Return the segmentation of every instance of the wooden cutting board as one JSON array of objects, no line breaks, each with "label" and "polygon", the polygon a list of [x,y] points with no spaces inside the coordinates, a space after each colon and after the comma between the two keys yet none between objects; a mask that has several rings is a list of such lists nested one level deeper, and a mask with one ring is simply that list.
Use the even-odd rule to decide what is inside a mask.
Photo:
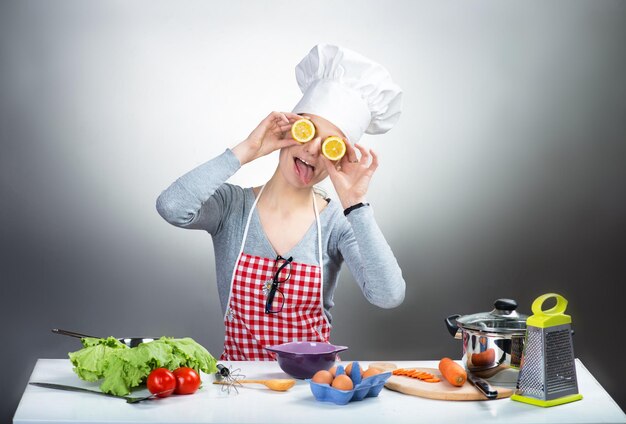
[{"label": "wooden cutting board", "polygon": [[[405,376],[398,376],[392,375],[387,381],[385,385],[386,388],[406,394],[432,399],[464,401],[479,400],[488,400],[481,392],[468,381],[462,387],[456,387],[447,382],[438,369],[430,368],[409,368],[431,373],[438,377],[442,381],[435,383],[429,383],[413,378]],[[391,371],[397,368],[394,363],[372,363],[368,366],[376,368],[382,371]],[[514,389],[493,386],[498,392],[498,399],[510,397],[514,393]]]}]

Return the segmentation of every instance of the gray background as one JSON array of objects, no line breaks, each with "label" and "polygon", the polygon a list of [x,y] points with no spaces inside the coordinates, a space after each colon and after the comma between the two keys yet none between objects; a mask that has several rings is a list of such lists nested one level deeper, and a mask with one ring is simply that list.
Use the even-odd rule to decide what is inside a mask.
[{"label": "gray background", "polygon": [[[445,330],[442,319],[450,314],[488,311],[498,297],[516,298],[522,312],[529,313],[532,299],[552,290],[566,296],[574,323],[576,354],[622,407],[626,405],[621,335],[626,259],[625,141],[626,93],[626,1],[476,2],[443,1],[425,2],[300,2],[2,1],[0,8],[0,258],[3,377],[0,422],[7,422],[13,414],[37,358],[62,358],[80,346],[76,340],[53,335],[49,329],[59,327],[104,336],[192,336],[217,356],[221,351],[223,330],[214,280],[214,263],[209,235],[177,229],[162,221],[153,207],[157,196],[176,177],[243,139],[270,110],[289,110],[300,99],[292,68],[316,42],[343,44],[385,64],[405,93],[404,115],[389,134],[362,140],[379,151],[382,165],[374,178],[369,199],[407,280],[407,300],[396,310],[380,310],[366,303],[347,271],[336,294],[333,341],[350,347],[343,359],[382,360],[460,358],[462,346]],[[232,181],[244,185],[260,184],[274,171],[275,155],[245,167]]]}]

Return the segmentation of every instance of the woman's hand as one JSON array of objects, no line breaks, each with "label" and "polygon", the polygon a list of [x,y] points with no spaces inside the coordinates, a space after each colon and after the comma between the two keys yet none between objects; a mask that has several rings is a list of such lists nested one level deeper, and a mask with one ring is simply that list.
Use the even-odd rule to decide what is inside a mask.
[{"label": "woman's hand", "polygon": [[361,202],[365,202],[365,198],[371,178],[378,166],[378,158],[375,152],[356,143],[355,146],[361,153],[361,158],[358,160],[356,151],[349,142],[346,142],[346,153],[343,158],[336,162],[331,161],[322,156],[331,180],[344,209]]},{"label": "woman's hand", "polygon": [[273,111],[252,131],[248,138],[231,149],[242,165],[261,157],[281,148],[291,145],[298,142],[292,138],[290,129],[294,122],[302,117],[296,114],[288,112],[279,112]]}]

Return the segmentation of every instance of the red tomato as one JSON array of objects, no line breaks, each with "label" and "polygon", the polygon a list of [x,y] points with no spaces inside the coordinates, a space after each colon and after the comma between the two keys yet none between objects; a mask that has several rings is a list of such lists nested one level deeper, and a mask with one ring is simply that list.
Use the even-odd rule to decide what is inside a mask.
[{"label": "red tomato", "polygon": [[177,381],[175,393],[183,395],[186,394],[191,394],[195,393],[200,386],[201,382],[200,376],[194,369],[186,367],[182,367],[177,369],[173,373]]},{"label": "red tomato", "polygon": [[150,373],[147,380],[147,387],[150,392],[157,395],[157,397],[166,397],[171,395],[175,391],[177,384],[177,380],[172,372],[165,368],[157,368]]}]

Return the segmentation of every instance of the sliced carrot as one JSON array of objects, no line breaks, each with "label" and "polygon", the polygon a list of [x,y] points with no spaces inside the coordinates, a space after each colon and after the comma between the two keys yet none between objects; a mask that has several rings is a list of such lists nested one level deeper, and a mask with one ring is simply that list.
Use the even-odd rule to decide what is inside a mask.
[{"label": "sliced carrot", "polygon": [[414,378],[426,382],[433,383],[441,381],[441,380],[431,373],[425,371],[421,371],[416,369],[406,369],[400,368],[402,369],[397,369],[392,371],[392,375],[406,376],[410,378]]}]

